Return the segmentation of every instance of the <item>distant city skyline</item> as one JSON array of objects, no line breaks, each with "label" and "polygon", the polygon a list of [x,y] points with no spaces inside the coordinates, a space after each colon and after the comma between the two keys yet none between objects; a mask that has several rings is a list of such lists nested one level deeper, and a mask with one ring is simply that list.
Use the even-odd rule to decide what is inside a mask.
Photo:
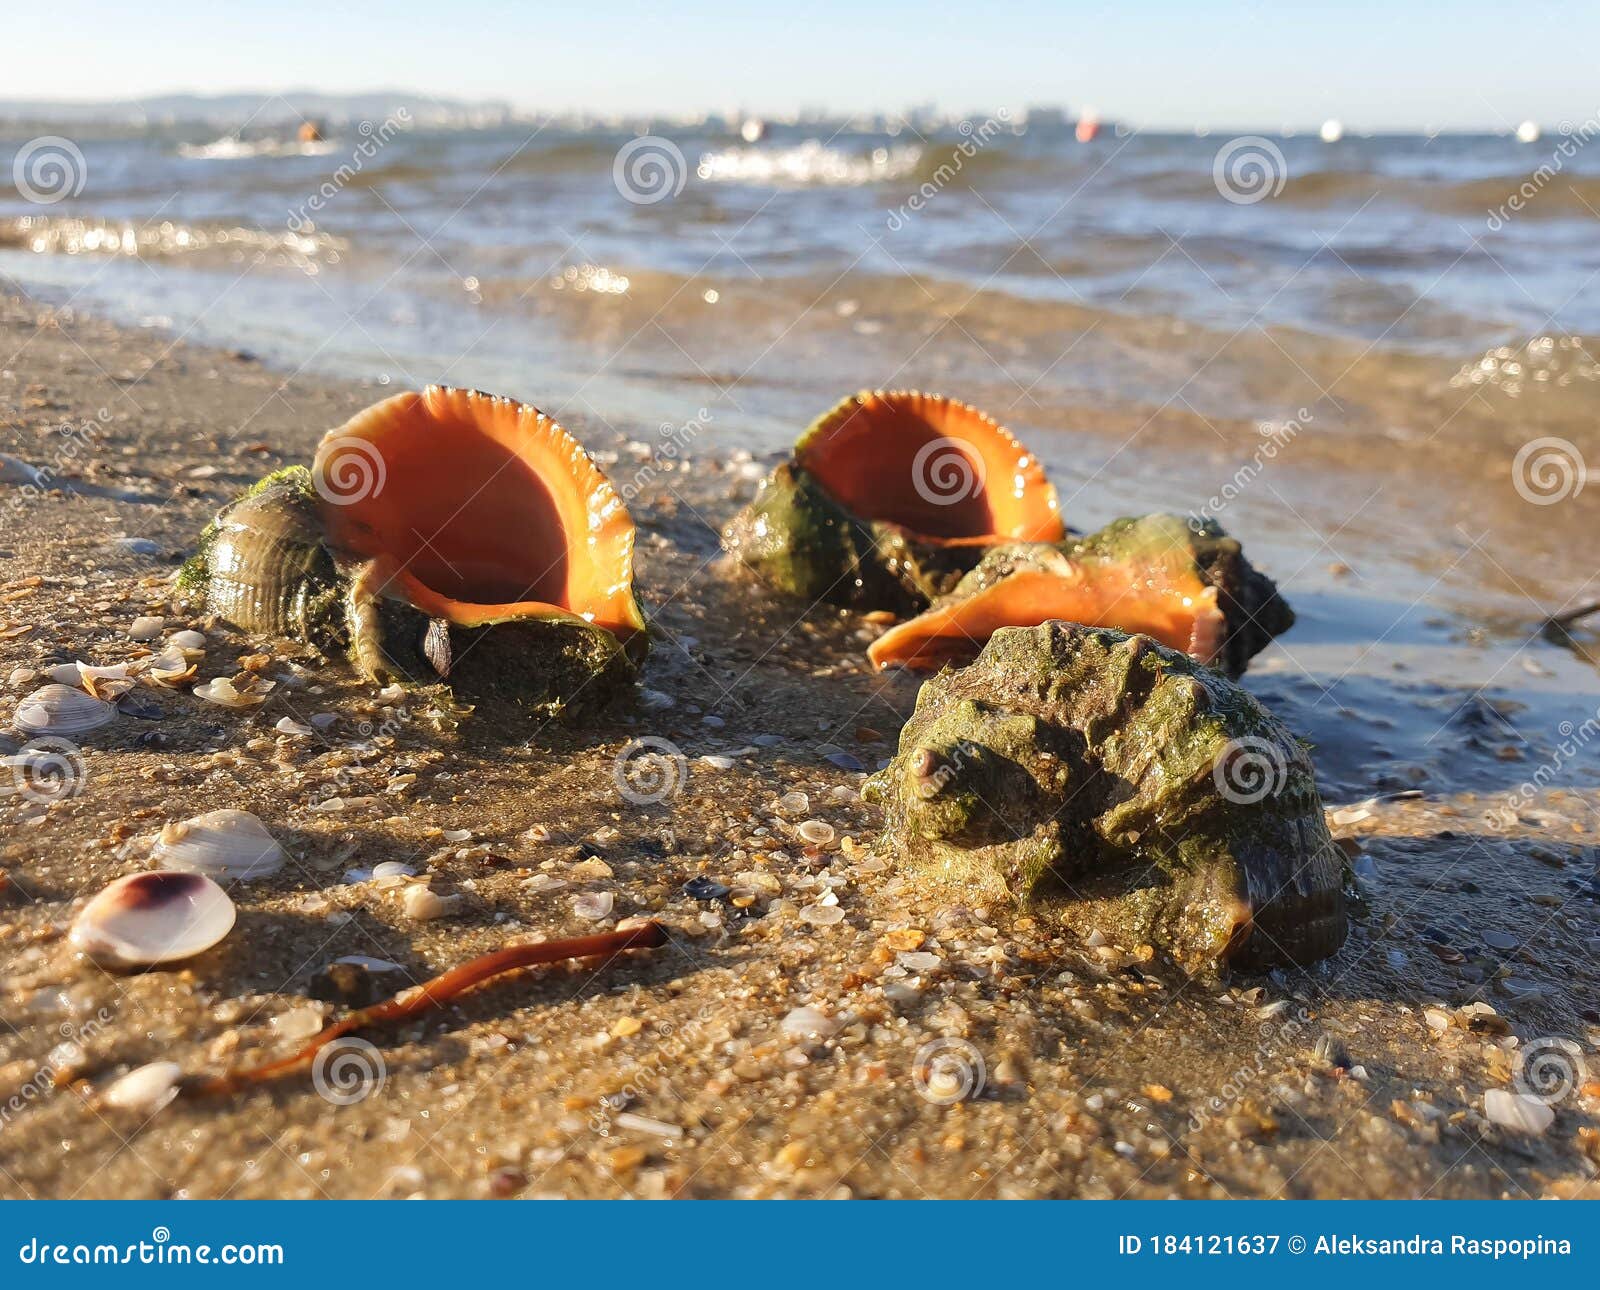
[{"label": "distant city skyline", "polygon": [[1290,6],[1229,0],[1200,7],[1164,0],[1125,5],[1001,0],[965,10],[894,0],[861,4],[815,0],[801,12],[708,0],[688,14],[624,0],[596,9],[553,9],[488,0],[458,0],[446,9],[412,0],[360,8],[294,0],[221,6],[168,0],[158,21],[129,22],[138,11],[108,0],[61,0],[8,13],[6,50],[0,53],[0,98],[112,101],[182,93],[362,92],[389,88],[453,99],[505,101],[520,111],[682,115],[706,112],[893,111],[927,103],[952,112],[997,106],[1062,105],[1146,128],[1308,128],[1337,117],[1353,131],[1511,129],[1528,118],[1549,127],[1593,119],[1600,108],[1592,51],[1600,42],[1600,6],[1578,9],[1537,0],[1516,7],[1462,0],[1445,10],[1363,0]]}]

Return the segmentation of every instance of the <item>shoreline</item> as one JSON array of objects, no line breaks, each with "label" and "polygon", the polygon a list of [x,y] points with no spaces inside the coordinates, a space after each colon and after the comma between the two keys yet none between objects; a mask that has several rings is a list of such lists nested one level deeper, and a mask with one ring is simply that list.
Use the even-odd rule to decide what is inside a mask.
[{"label": "shoreline", "polygon": [[[60,425],[97,427],[59,473],[96,489],[9,501],[0,546],[0,675],[74,657],[103,664],[130,656],[129,622],[148,612],[208,635],[202,678],[231,672],[236,656],[268,648],[280,687],[261,708],[238,712],[166,691],[149,719],[124,718],[85,739],[82,791],[51,806],[8,796],[0,954],[11,1033],[0,1037],[0,1100],[23,1098],[0,1132],[0,1194],[155,1196],[828,1195],[1595,1195],[1597,1092],[1573,1089],[1546,1134],[1517,1137],[1482,1121],[1482,1092],[1512,1086],[1521,1043],[1561,1036],[1592,1057],[1600,1029],[1594,780],[1541,786],[1508,830],[1486,833],[1480,815],[1547,761],[1579,672],[1540,654],[1552,677],[1518,676],[1533,738],[1513,764],[1505,731],[1460,697],[1462,669],[1487,655],[1458,621],[1432,627],[1417,613],[1392,642],[1410,674],[1359,671],[1332,706],[1298,664],[1329,654],[1328,677],[1384,632],[1325,590],[1291,595],[1307,626],[1246,679],[1295,729],[1312,735],[1330,809],[1380,791],[1372,766],[1393,757],[1399,781],[1420,766],[1424,798],[1378,801],[1336,828],[1371,863],[1364,912],[1342,952],[1320,968],[1213,983],[1067,936],[1042,917],[912,885],[870,849],[878,813],[855,798],[863,773],[889,752],[918,682],[866,671],[867,623],[832,609],[800,622],[719,567],[714,531],[754,488],[753,462],[698,444],[682,467],[644,481],[635,498],[642,594],[661,628],[640,707],[581,729],[529,728],[510,714],[477,711],[458,726],[420,700],[385,705],[341,665],[172,612],[165,582],[217,506],[275,467],[306,459],[319,434],[395,388],[279,375],[250,360],[84,319],[39,328],[51,311],[8,297],[0,307],[5,424],[2,450],[35,463]],[[121,1069],[168,1058],[196,1071],[284,1052],[309,1015],[311,974],[343,954],[386,959],[417,980],[508,940],[595,931],[570,905],[583,892],[610,892],[616,917],[648,913],[672,932],[668,948],[591,971],[554,969],[494,984],[397,1034],[376,1035],[385,1082],[355,1104],[335,1105],[301,1079],[213,1103],[175,1102],[145,1120],[96,1100]],[[228,805],[255,811],[295,856],[283,873],[238,889],[239,924],[217,948],[177,968],[117,979],[70,962],[60,935],[78,900],[146,864],[148,837],[165,821]],[[685,757],[678,794],[643,807],[618,799],[614,767],[634,739],[668,739]],[[408,919],[395,885],[343,876],[394,859],[455,901],[442,919]],[[655,427],[566,422],[619,482]],[[919,1079],[930,1043],[957,1055],[976,1092],[944,1104]],[[683,894],[693,876],[751,887],[756,917]],[[273,728],[323,711],[336,720],[309,743]],[[794,832],[809,817],[835,830],[820,848]],[[841,921],[806,921],[832,889]],[[0,715],[38,682],[9,683]],[[1486,946],[1485,931],[1516,939],[1512,951]],[[82,1055],[56,1053],[69,1030]]]}]

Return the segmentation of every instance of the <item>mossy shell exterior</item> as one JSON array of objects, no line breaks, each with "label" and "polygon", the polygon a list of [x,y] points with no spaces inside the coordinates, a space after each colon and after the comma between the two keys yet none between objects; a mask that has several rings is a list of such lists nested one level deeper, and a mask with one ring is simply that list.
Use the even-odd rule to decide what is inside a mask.
[{"label": "mossy shell exterior", "polygon": [[722,530],[723,547],[775,590],[811,603],[825,602],[865,609],[886,609],[900,613],[915,611],[952,587],[979,561],[983,547],[929,544],[894,526],[860,520],[848,513],[800,466],[791,461],[779,466],[759,484],[755,499]]},{"label": "mossy shell exterior", "polygon": [[[823,601],[864,609],[914,612],[950,590],[995,542],[1058,538],[1063,533],[1055,494],[1036,459],[993,419],[961,402],[915,391],[863,391],[844,400],[815,421],[797,440],[793,456],[760,483],[754,500],[723,529],[723,547],[776,590],[812,603]],[[957,448],[966,458],[944,457],[944,466],[994,485],[995,504],[1005,509],[1002,532],[977,532],[967,511],[957,533],[936,533],[935,521],[956,518],[959,501],[976,493],[938,497],[939,457],[925,458],[927,448]],[[871,451],[877,435],[919,451],[884,472],[870,466],[839,472],[838,489],[825,480],[838,444],[849,441],[852,452]],[[910,498],[910,511],[897,518],[873,517],[874,493],[893,485],[904,496],[913,471],[928,487]]]},{"label": "mossy shell exterior", "polygon": [[1246,691],[1182,653],[1113,630],[1054,623],[997,631],[971,666],[944,672],[924,684],[891,764],[868,782],[867,796],[886,808],[883,844],[893,859],[916,871],[1040,904],[1086,935],[1096,929],[1118,945],[1153,943],[1193,970],[1228,962],[1247,967],[1310,962],[1335,952],[1346,937],[1343,858],[1329,836],[1310,761],[1299,741]]}]

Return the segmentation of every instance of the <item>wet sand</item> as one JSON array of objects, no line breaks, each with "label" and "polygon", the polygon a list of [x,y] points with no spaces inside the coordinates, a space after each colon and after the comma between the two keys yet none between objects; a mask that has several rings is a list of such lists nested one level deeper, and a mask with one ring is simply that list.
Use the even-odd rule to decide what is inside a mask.
[{"label": "wet sand", "polygon": [[[141,710],[85,737],[77,792],[51,804],[21,792],[0,798],[5,905],[0,911],[0,1194],[7,1196],[1595,1196],[1600,1159],[1600,922],[1595,744],[1566,753],[1600,705],[1600,673],[1562,650],[1528,642],[1534,607],[1517,579],[1477,573],[1471,540],[1447,572],[1436,548],[1399,540],[1385,569],[1380,516],[1338,543],[1371,563],[1351,569],[1324,545],[1375,468],[1354,451],[1275,478],[1304,524],[1249,524],[1250,556],[1283,581],[1302,621],[1246,680],[1313,748],[1336,836],[1348,839],[1363,897],[1346,947],[1315,969],[1218,980],[1190,978],[1141,947],[1093,946],[1054,931],[1047,913],[980,904],[970,893],[909,883],[874,845],[878,816],[856,796],[916,697],[914,678],[870,674],[862,650],[879,628],[834,609],[799,618],[724,568],[714,536],[766,464],[696,444],[689,465],[644,476],[636,499],[641,590],[658,633],[637,709],[573,730],[482,707],[460,723],[425,696],[389,701],[301,645],[254,640],[172,606],[169,578],[216,507],[271,468],[305,459],[321,432],[390,390],[283,376],[253,361],[6,300],[0,316],[0,451],[59,471],[57,492],[0,485],[0,725],[53,661],[119,662],[143,650],[127,629],[142,614],[207,635],[201,678],[235,673],[239,656],[267,651],[277,687],[261,707],[230,711],[178,691],[137,690]],[[101,1094],[122,1071],[163,1059],[200,1074],[286,1052],[334,1006],[309,998],[316,970],[347,954],[397,963],[372,979],[394,989],[515,939],[581,934],[641,913],[668,925],[666,949],[506,979],[398,1032],[373,1033],[384,1075],[345,1105],[301,1077],[225,1099],[174,1102],[150,1114],[107,1106]],[[217,948],[175,969],[115,977],[76,961],[63,937],[75,909],[113,877],[143,869],[161,823],[222,806],[257,812],[294,856],[276,877],[234,887],[239,923]],[[1586,508],[1548,508],[1497,527],[1493,555],[1546,595],[1583,577]],[[1531,1044],[1570,1041],[1583,1068],[1542,1133],[1514,1133],[1484,1119],[1484,1092],[1514,1087]],[[1215,464],[1185,465],[1180,434],[1158,482],[1133,457],[1096,509],[1158,505],[1216,475]],[[564,418],[620,483],[634,478],[656,429]],[[618,763],[643,738],[671,741],[684,760],[659,764],[676,790],[642,805],[619,792]],[[400,881],[345,879],[388,860],[414,868],[451,907],[429,922],[406,917]],[[1417,532],[1446,512],[1489,514],[1467,480],[1488,470],[1455,460],[1449,498],[1415,492]],[[1080,462],[1110,459],[1127,426],[1085,430]],[[579,917],[573,899],[596,892],[615,898],[602,923]],[[735,888],[740,904],[685,894],[697,876]],[[276,721],[334,716],[315,736],[279,734]],[[797,831],[809,819],[834,831],[820,846]]]}]

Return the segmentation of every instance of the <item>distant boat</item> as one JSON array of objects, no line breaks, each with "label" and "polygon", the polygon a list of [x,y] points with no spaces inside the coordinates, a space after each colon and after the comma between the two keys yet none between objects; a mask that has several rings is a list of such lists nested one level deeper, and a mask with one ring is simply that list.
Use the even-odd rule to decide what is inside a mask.
[{"label": "distant boat", "polygon": [[1344,132],[1344,127],[1342,122],[1336,118],[1327,120],[1323,123],[1320,129],[1320,136],[1323,142],[1331,144],[1339,142],[1343,138]]},{"label": "distant boat", "polygon": [[1076,139],[1081,143],[1089,143],[1097,137],[1101,128],[1101,123],[1097,115],[1091,111],[1086,111],[1078,120],[1075,130]]},{"label": "distant boat", "polygon": [[1538,141],[1541,136],[1541,130],[1538,124],[1531,120],[1525,120],[1516,129],[1516,138],[1521,142],[1530,144]]},{"label": "distant boat", "polygon": [[748,117],[741,124],[739,134],[746,143],[753,144],[757,143],[764,139],[768,131],[768,127],[762,119],[755,117]]}]

